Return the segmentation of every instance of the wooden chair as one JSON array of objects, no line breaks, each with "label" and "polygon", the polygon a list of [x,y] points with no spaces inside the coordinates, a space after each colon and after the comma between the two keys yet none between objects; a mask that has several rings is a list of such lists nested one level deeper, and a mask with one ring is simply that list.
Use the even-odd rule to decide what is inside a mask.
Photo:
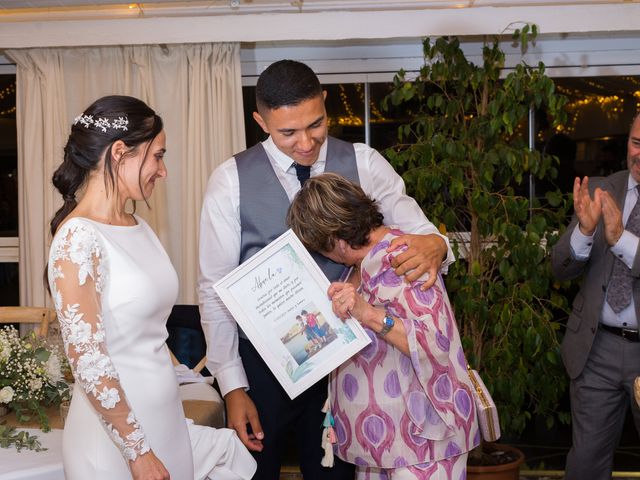
[{"label": "wooden chair", "polygon": [[34,324],[38,326],[34,329],[37,335],[44,337],[47,336],[50,324],[56,320],[56,315],[55,310],[45,307],[33,307],[11,306],[9,307],[0,307],[0,324],[18,323],[21,324]]}]

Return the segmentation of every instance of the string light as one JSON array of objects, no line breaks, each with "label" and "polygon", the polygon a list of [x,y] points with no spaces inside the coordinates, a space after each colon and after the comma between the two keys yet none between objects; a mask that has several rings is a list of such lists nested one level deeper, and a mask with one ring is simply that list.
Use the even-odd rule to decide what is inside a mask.
[{"label": "string light", "polygon": [[[373,118],[371,119],[380,122],[384,122],[387,120],[381,113],[378,109],[375,103],[371,98],[369,102],[370,108],[370,112]],[[359,83],[354,84],[359,97],[363,104],[365,103],[363,84]]]},{"label": "string light", "polygon": [[0,102],[13,96],[14,100],[13,105],[7,109],[3,110],[0,110],[0,117],[15,114],[16,110],[15,101],[15,97],[16,87],[15,82],[0,90]]},{"label": "string light", "polygon": [[[606,115],[609,120],[617,121],[624,110],[625,99],[617,94],[603,95],[594,93],[586,94],[580,90],[556,85],[558,92],[566,96],[570,99],[565,108],[569,117],[566,125],[560,125],[556,126],[556,132],[564,132],[571,133],[575,132],[576,127],[579,118],[588,106],[596,106]],[[606,87],[591,80],[585,80],[585,83],[597,91],[611,91]],[[635,98],[640,102],[640,91],[638,96],[633,93]]]},{"label": "string light", "polygon": [[[329,126],[336,124],[343,126],[363,126],[363,119],[354,113],[344,85],[340,84],[339,87],[339,97],[346,115],[340,115],[329,120]],[[370,98],[370,112],[372,117],[372,121],[379,122],[385,122],[387,120],[378,109],[374,102]],[[359,98],[363,104],[365,103],[363,84],[359,83],[353,84],[353,85]]]},{"label": "string light", "polygon": [[15,95],[16,90],[16,86],[14,82],[6,87],[2,90],[0,90],[0,100],[3,100],[10,95]]},{"label": "string light", "polygon": [[339,87],[339,96],[343,106],[346,115],[337,116],[336,121],[338,125],[345,126],[362,126],[363,122],[361,118],[355,115],[351,106],[348,99],[344,85],[340,84]]}]

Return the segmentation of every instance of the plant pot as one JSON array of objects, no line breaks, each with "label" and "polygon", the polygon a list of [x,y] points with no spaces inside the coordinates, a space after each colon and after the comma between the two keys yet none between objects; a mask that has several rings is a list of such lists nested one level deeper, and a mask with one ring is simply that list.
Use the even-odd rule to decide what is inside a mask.
[{"label": "plant pot", "polygon": [[491,452],[502,451],[514,453],[517,459],[508,463],[493,465],[467,465],[467,480],[519,480],[519,474],[520,466],[524,461],[525,457],[522,451],[512,446],[500,444],[484,444],[484,450]]},{"label": "plant pot", "polygon": [[9,408],[3,405],[0,405],[0,417],[2,417],[8,414],[9,410],[7,409]]}]

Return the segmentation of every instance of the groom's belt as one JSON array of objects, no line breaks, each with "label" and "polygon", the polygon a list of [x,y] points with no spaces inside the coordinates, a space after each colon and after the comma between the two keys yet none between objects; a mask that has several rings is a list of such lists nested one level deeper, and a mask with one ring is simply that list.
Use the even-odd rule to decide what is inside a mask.
[{"label": "groom's belt", "polygon": [[640,342],[640,335],[638,329],[633,329],[617,327],[607,325],[600,323],[599,326],[601,329],[613,334],[621,337],[632,342]]}]

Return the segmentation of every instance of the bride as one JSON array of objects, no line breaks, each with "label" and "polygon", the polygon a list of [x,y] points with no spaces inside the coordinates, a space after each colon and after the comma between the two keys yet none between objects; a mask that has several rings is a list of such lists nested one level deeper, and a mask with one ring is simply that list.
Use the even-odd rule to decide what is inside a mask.
[{"label": "bride", "polygon": [[126,201],[147,201],[157,180],[167,176],[164,160],[166,139],[161,118],[141,100],[125,96],[107,96],[97,100],[75,119],[64,152],[64,160],[53,175],[53,183],[62,195],[64,203],[51,222],[52,242],[49,256],[48,279],[61,327],[66,352],[75,377],[75,389],[63,436],[63,459],[66,478],[70,480],[169,479],[179,480],[213,478],[217,480],[251,478],[256,463],[232,430],[197,426],[185,419],[178,393],[178,385],[165,342],[167,337],[166,320],[177,297],[178,279],[170,260],[155,234],[143,219],[125,210]]}]

